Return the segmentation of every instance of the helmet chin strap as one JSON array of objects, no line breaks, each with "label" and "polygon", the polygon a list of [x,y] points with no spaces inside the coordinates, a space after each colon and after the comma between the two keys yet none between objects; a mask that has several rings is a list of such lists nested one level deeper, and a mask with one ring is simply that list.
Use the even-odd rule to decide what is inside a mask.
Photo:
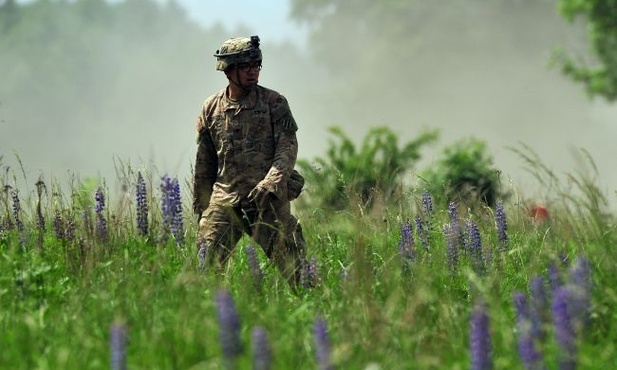
[{"label": "helmet chin strap", "polygon": [[235,76],[238,82],[234,81],[233,78],[228,78],[231,83],[243,90],[243,92],[248,93],[253,90],[254,84],[248,85],[244,85],[239,83],[240,80],[239,73],[238,69],[236,69],[236,76]]}]

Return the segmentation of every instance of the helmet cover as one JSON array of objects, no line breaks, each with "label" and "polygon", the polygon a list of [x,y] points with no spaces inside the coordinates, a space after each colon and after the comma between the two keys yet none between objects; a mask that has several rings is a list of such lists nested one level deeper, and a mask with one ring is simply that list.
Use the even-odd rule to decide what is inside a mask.
[{"label": "helmet cover", "polygon": [[257,62],[262,60],[262,53],[259,47],[260,43],[259,37],[255,35],[249,38],[247,37],[231,38],[224,42],[214,55],[216,58],[216,70],[225,71],[237,64]]}]

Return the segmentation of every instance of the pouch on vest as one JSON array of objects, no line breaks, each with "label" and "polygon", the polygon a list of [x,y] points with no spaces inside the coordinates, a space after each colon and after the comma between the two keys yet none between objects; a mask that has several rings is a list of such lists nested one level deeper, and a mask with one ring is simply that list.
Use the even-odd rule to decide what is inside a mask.
[{"label": "pouch on vest", "polygon": [[303,176],[299,172],[294,169],[291,174],[288,180],[288,199],[293,200],[297,198],[300,194],[304,186],[305,180]]}]

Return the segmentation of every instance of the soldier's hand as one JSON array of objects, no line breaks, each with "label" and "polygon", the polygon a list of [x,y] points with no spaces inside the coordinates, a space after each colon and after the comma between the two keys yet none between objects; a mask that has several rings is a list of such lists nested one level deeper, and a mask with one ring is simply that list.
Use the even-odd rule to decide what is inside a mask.
[{"label": "soldier's hand", "polygon": [[254,202],[258,206],[262,206],[266,204],[270,200],[271,200],[274,195],[260,184],[259,184],[253,189],[252,189],[248,196],[249,202]]}]

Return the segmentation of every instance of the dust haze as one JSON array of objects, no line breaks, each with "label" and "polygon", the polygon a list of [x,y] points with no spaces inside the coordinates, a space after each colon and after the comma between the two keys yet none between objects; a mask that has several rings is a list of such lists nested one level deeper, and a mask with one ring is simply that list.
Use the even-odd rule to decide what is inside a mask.
[{"label": "dust haze", "polygon": [[[549,65],[551,50],[560,46],[586,54],[583,26],[566,24],[558,15],[552,2],[520,8],[516,13],[500,12],[498,7],[480,6],[452,8],[431,1],[431,17],[410,39],[410,45],[367,45],[357,40],[367,58],[376,58],[375,51],[395,49],[400,62],[386,71],[378,69],[356,76],[345,72],[344,67],[354,63],[347,55],[309,56],[311,43],[292,40],[278,45],[261,38],[265,62],[259,82],[284,94],[288,99],[300,128],[298,134],[301,158],[310,159],[324,154],[329,138],[326,128],[337,124],[359,141],[372,125],[389,125],[404,141],[413,138],[424,128],[438,128],[441,132],[439,148],[466,137],[477,137],[487,141],[503,178],[534,196],[542,197],[542,192],[524,169],[522,160],[509,149],[524,143],[532,147],[543,161],[558,174],[580,170],[580,163],[572,153],[579,148],[588,150],[598,167],[600,188],[614,201],[617,175],[612,169],[617,150],[612,143],[617,132],[617,107],[599,100],[588,100],[581,86],[574,84]],[[227,37],[260,33],[258,29],[227,30],[223,25],[213,25],[205,40],[184,39],[181,32],[172,32],[178,43],[195,42],[195,54],[170,57],[153,52],[127,52],[121,42],[105,46],[104,54],[119,72],[114,81],[99,81],[100,70],[72,70],[84,84],[84,93],[63,99],[61,92],[33,100],[31,92],[40,89],[40,81],[25,81],[21,89],[0,98],[0,152],[4,163],[16,167],[15,152],[20,157],[29,180],[33,183],[39,175],[61,178],[69,173],[115,180],[118,163],[189,179],[195,151],[194,121],[203,99],[227,84],[223,74],[214,70],[213,53]],[[419,169],[437,159],[439,151],[427,152]],[[338,69],[327,69],[322,63],[325,59],[338,61]],[[88,93],[87,85],[108,86],[96,94]],[[338,29],[337,34],[346,35],[347,29]]]}]

